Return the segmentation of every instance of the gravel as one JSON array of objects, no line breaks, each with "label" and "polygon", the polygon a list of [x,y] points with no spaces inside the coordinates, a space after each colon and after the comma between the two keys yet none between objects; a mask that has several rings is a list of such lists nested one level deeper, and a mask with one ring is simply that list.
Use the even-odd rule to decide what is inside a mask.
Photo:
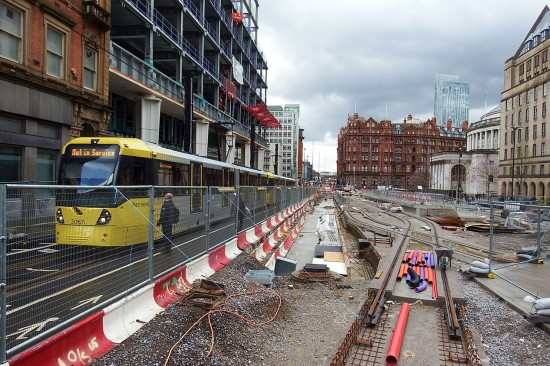
[{"label": "gravel", "polygon": [[[137,332],[93,364],[97,366],[142,365],[261,365],[265,366],[318,365],[329,365],[336,350],[364,301],[366,280],[344,278],[323,283],[296,282],[287,277],[275,276],[271,290],[254,283],[246,282],[244,278],[249,269],[266,269],[252,257],[242,254],[209,279],[224,284],[227,295],[251,291],[266,291],[259,294],[236,297],[226,308],[258,323],[265,321],[276,315],[274,320],[262,326],[249,325],[243,318],[227,313],[217,312],[211,316],[214,335],[214,342],[211,355],[211,332],[206,318],[194,327],[187,336],[183,336],[206,311],[196,307],[173,304]],[[273,293],[281,294],[282,303],[280,311],[276,313],[280,298]]]},{"label": "gravel", "polygon": [[541,329],[525,320],[522,316],[511,308],[503,301],[489,293],[475,282],[464,277],[460,272],[458,277],[467,301],[467,315],[469,326],[474,328],[479,334],[481,343],[477,348],[486,353],[490,366],[533,365],[550,365],[550,336]]},{"label": "gravel", "polygon": [[[209,323],[206,318],[193,327],[195,322],[206,314],[205,310],[196,307],[173,304],[121,344],[93,364],[97,366],[144,365],[194,365],[256,365],[260,366],[329,365],[336,351],[365,299],[369,280],[362,278],[343,278],[325,283],[307,283],[294,281],[287,277],[275,276],[271,290],[257,284],[246,282],[244,278],[248,270],[265,269],[263,265],[244,253],[210,278],[225,286],[226,293],[230,295],[250,291],[268,291],[233,298],[228,306],[220,307],[242,315],[237,317],[233,313],[219,312],[212,314],[211,323],[214,336],[213,345]],[[469,324],[479,336],[480,342],[476,347],[489,358],[486,364],[493,366],[524,365],[550,365],[550,337],[539,328],[525,320],[505,303],[458,272],[459,283],[463,286]],[[523,236],[499,235],[496,244],[509,250],[519,250],[527,242]],[[480,233],[464,232],[455,234],[467,240],[488,243],[487,237]],[[275,316],[273,320],[261,326],[247,323],[244,318],[251,319],[258,324]],[[281,307],[278,313],[279,298],[272,291],[280,295]]]}]

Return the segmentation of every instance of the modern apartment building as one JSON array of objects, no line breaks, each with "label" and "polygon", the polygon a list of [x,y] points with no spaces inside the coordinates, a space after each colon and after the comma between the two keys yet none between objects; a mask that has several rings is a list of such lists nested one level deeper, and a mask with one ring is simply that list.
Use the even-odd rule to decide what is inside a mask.
[{"label": "modern apartment building", "polygon": [[340,180],[339,184],[346,184],[368,189],[375,188],[379,186],[416,190],[419,186],[428,187],[430,183],[430,165],[432,155],[441,152],[452,152],[464,149],[466,142],[466,133],[468,129],[468,122],[464,122],[461,128],[452,127],[450,121],[444,126],[437,126],[434,118],[423,122],[409,115],[400,123],[393,123],[388,120],[376,121],[372,118],[365,119],[356,113],[348,118],[347,124],[341,128],[338,137],[337,162],[337,175]]},{"label": "modern apartment building", "polygon": [[[267,65],[258,47],[258,0],[155,1],[123,0],[112,4],[111,61],[111,102],[113,115],[109,129],[112,133],[134,136],[187,152],[248,167],[258,168],[268,146],[263,134],[269,113],[265,108]],[[245,109],[257,105],[255,110]]]},{"label": "modern apartment building", "polygon": [[550,163],[549,152],[545,149],[548,142],[547,127],[547,104],[550,100],[548,96],[548,90],[550,79],[548,56],[550,45],[550,12],[548,6],[545,6],[514,55],[505,62],[504,73],[504,89],[502,93],[500,134],[501,138],[499,165],[500,169],[499,194],[510,196],[547,196],[550,189]]},{"label": "modern apartment building", "polygon": [[299,104],[286,104],[282,106],[268,106],[268,109],[279,122],[281,126],[278,128],[272,128],[267,131],[265,137],[269,141],[270,151],[272,158],[264,155],[264,170],[270,171],[283,176],[298,179],[298,157],[299,153],[298,148],[300,132],[299,127],[300,108]]},{"label": "modern apartment building", "polygon": [[464,121],[469,121],[469,83],[460,81],[459,76],[452,75],[436,74],[434,86],[435,95],[434,100],[434,115],[438,125],[446,125],[447,121],[451,119],[453,127],[460,127]]},{"label": "modern apartment building", "polygon": [[264,160],[264,153],[269,147],[264,135],[266,128],[279,125],[265,107],[267,64],[257,45],[258,20],[258,0],[151,1],[131,0],[86,0],[76,3],[54,1],[0,0],[0,168],[11,173],[2,177],[3,181],[54,181],[59,152],[63,144],[75,136],[121,136],[136,137],[167,147],[256,169]]},{"label": "modern apartment building", "polygon": [[109,80],[108,64],[109,58],[110,0],[97,1],[89,0],[74,2],[47,0],[40,1],[0,0],[0,169],[3,173],[0,182],[55,182],[61,146],[71,138],[79,135],[105,136],[108,132],[110,113],[108,84]]}]

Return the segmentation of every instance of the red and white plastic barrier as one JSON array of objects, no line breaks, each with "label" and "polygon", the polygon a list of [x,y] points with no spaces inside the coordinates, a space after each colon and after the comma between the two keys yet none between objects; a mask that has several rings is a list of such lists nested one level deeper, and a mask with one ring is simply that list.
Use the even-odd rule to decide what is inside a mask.
[{"label": "red and white plastic barrier", "polygon": [[[270,237],[265,239],[260,247],[262,251],[253,254],[258,258],[267,254],[281,238],[285,227],[290,229],[289,219],[284,221],[284,225],[280,225],[283,221],[283,214],[279,213],[245,232],[240,233],[234,238],[200,258],[164,276],[151,285],[147,286],[81,321],[64,331],[25,351],[12,357],[8,361],[9,366],[85,366],[108,352],[135,332],[169,305],[179,299],[181,295],[190,289],[195,280],[209,277],[229,263],[251,245],[258,242],[279,225],[279,227]],[[289,249],[299,230],[294,229],[285,239],[285,247]],[[285,210],[284,219],[307,203],[307,198],[297,205],[293,205],[291,210]]]}]

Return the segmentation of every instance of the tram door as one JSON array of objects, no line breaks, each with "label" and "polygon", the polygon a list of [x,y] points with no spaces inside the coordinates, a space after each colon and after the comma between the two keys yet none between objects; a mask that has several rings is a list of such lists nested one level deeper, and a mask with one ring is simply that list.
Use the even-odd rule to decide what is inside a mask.
[{"label": "tram door", "polygon": [[193,162],[191,164],[191,197],[191,212],[202,212],[203,196],[203,189],[201,188],[202,184],[202,164]]}]

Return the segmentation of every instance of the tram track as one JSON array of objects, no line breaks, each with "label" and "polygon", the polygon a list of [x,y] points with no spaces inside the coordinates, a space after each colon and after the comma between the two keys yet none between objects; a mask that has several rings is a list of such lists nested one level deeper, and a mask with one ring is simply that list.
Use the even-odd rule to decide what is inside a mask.
[{"label": "tram track", "polygon": [[[390,306],[385,310],[385,296],[387,285],[397,277],[393,274],[401,263],[402,254],[405,250],[404,246],[412,242],[420,243],[428,246],[433,250],[437,248],[447,248],[450,243],[455,245],[450,249],[463,248],[464,244],[450,241],[441,237],[438,233],[438,226],[429,220],[410,215],[404,218],[402,214],[385,213],[391,218],[401,223],[399,230],[388,230],[389,225],[388,220],[379,219],[379,213],[366,212],[360,212],[363,219],[371,221],[367,224],[355,216],[358,210],[355,211],[351,218],[347,217],[348,224],[361,226],[363,230],[375,232],[382,230],[389,231],[399,244],[377,292],[370,288],[367,299],[362,308],[365,313],[359,315],[364,317],[358,326],[355,321],[332,361],[331,366],[348,365],[381,364],[385,363],[385,353],[392,329],[389,320],[390,311],[396,311]],[[457,365],[467,363],[478,366],[479,359],[475,353],[465,351],[475,349],[471,332],[467,331],[468,337],[463,337],[462,325],[459,319],[461,315],[457,308],[447,276],[446,269],[442,268],[440,274],[444,292],[442,301],[445,305],[436,307],[439,331],[437,349],[433,352],[438,354],[439,364],[444,365]],[[414,235],[413,220],[417,220],[430,227],[430,234]],[[481,251],[480,247],[466,245],[471,252]],[[407,301],[416,303],[412,298]]]}]

